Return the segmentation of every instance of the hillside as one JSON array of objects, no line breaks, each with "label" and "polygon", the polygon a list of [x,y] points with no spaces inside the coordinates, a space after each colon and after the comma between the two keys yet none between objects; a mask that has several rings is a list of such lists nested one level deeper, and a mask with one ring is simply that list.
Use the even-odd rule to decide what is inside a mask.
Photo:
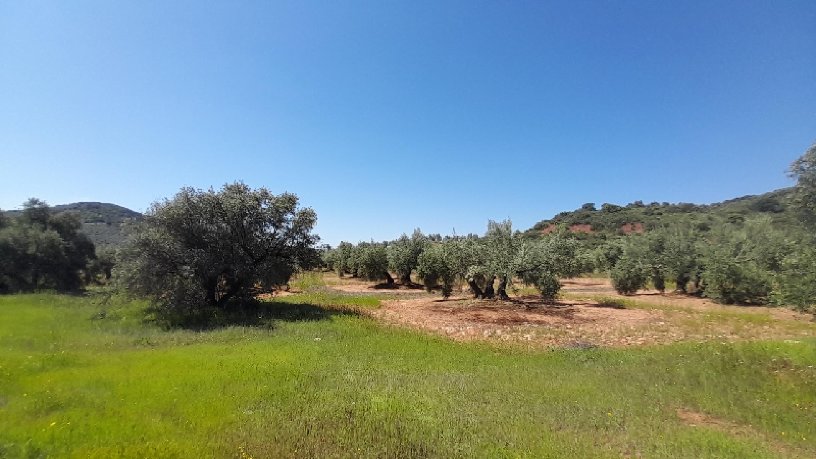
[{"label": "hillside", "polygon": [[791,188],[786,188],[758,195],[750,195],[711,204],[703,204],[655,202],[647,204],[639,201],[622,206],[606,203],[597,208],[594,203],[588,203],[573,211],[562,212],[550,219],[540,221],[527,231],[528,235],[546,234],[555,230],[561,226],[582,237],[619,235],[644,232],[654,228],[673,224],[682,221],[691,222],[704,229],[717,220],[722,221],[740,222],[755,216],[764,215],[769,216],[774,223],[783,225],[791,221],[792,216],[787,207],[787,203]]},{"label": "hillside", "polygon": [[[53,206],[55,212],[73,212],[78,214],[82,223],[82,230],[93,242],[98,249],[107,246],[115,246],[122,242],[124,238],[123,226],[130,222],[141,220],[142,214],[132,210],[115,204],[96,202],[80,202]],[[12,217],[21,214],[19,210],[6,211]]]}]

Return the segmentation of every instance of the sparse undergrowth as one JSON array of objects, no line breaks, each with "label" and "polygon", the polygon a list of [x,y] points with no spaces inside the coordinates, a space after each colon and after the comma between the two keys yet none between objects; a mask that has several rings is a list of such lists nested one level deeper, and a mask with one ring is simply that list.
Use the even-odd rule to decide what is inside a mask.
[{"label": "sparse undergrowth", "polygon": [[[113,301],[103,306],[88,298],[48,295],[0,296],[0,457],[242,457],[538,457],[813,457],[816,452],[816,368],[816,341],[688,344],[630,349],[582,349],[539,352],[463,344],[379,325],[367,318],[319,305],[336,298],[294,295],[272,301],[270,307],[312,310],[315,314],[278,314],[264,326],[236,326],[202,332],[183,330],[164,331],[142,320],[144,304]],[[369,298],[346,301],[353,306],[369,305]],[[706,423],[689,422],[689,413],[696,413]]]}]

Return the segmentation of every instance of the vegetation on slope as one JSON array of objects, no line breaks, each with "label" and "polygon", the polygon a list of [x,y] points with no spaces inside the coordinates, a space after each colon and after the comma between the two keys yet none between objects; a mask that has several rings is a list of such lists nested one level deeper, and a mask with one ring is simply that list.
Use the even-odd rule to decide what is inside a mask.
[{"label": "vegetation on slope", "polygon": [[[125,231],[127,224],[142,220],[142,214],[115,204],[95,202],[79,202],[75,203],[52,206],[52,212],[57,213],[68,212],[76,215],[81,223],[81,232],[89,237],[99,251],[116,247],[123,242],[126,236]],[[15,210],[4,212],[11,218],[21,215],[23,211]]]},{"label": "vegetation on slope", "polygon": [[786,188],[759,195],[751,195],[707,205],[703,204],[654,202],[648,204],[638,201],[624,206],[604,203],[599,210],[594,203],[586,203],[580,208],[573,211],[562,212],[550,219],[540,221],[526,232],[531,235],[544,234],[556,230],[558,226],[563,226],[582,238],[607,237],[645,231],[681,223],[691,224],[701,230],[706,230],[722,222],[733,223],[740,223],[758,216],[769,216],[775,225],[792,225],[795,221],[789,202],[793,192],[793,188]]}]

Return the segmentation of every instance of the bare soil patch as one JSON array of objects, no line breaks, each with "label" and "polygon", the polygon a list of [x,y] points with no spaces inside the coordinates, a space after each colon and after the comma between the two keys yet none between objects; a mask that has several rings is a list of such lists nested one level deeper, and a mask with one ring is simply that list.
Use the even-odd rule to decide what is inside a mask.
[{"label": "bare soil patch", "polygon": [[511,302],[457,298],[446,300],[425,298],[386,300],[380,309],[371,314],[386,322],[429,331],[459,340],[472,340],[477,339],[526,342],[540,346],[647,344],[647,337],[630,335],[629,331],[659,322],[657,315],[651,311],[632,309],[618,310],[600,307],[588,302],[571,302],[561,301],[546,304],[534,297],[523,297]]},{"label": "bare soil patch", "polygon": [[414,283],[408,285],[397,283],[390,285],[383,283],[375,283],[364,281],[358,278],[354,278],[348,277],[340,278],[333,274],[324,275],[324,280],[329,288],[346,293],[377,293],[414,294],[424,292],[424,286]]},{"label": "bare soil patch", "polygon": [[[384,322],[431,332],[458,340],[484,340],[496,342],[515,342],[534,347],[581,347],[604,346],[616,347],[672,343],[680,341],[732,341],[762,339],[791,339],[816,336],[816,324],[807,316],[782,308],[727,306],[718,305],[704,299],[680,295],[645,292],[627,297],[618,295],[606,279],[572,279],[564,281],[565,298],[554,302],[544,302],[536,296],[518,296],[511,301],[475,300],[464,293],[446,300],[437,295],[417,294],[417,290],[406,291],[415,295],[383,301],[383,306],[370,314]],[[629,302],[627,308],[619,309],[600,306],[594,296],[621,298]],[[366,286],[358,284],[337,288],[343,291],[358,292]]]}]

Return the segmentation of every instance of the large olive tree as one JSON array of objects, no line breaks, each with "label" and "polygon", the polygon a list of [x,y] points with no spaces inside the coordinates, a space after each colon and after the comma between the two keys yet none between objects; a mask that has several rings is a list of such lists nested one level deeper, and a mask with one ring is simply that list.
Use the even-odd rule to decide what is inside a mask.
[{"label": "large olive tree", "polygon": [[299,208],[297,195],[287,193],[276,195],[264,188],[254,190],[242,183],[226,184],[220,191],[183,188],[171,199],[153,204],[142,223],[119,252],[116,275],[129,292],[148,297],[158,312],[171,321],[207,320],[208,316],[252,298],[259,292],[269,290],[286,283],[297,269],[312,267],[318,263],[318,253],[314,247],[319,238],[311,233],[317,217],[311,208]]}]

